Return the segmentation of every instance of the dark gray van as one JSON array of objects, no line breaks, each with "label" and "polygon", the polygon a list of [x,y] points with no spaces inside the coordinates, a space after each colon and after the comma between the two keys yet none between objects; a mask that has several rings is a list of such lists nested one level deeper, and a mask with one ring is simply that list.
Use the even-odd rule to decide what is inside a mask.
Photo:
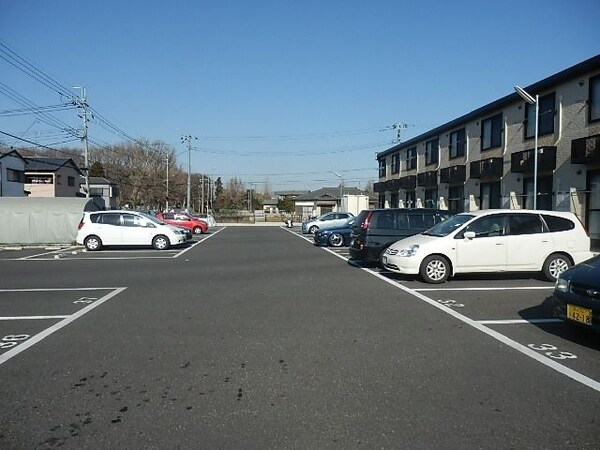
[{"label": "dark gray van", "polygon": [[391,244],[401,239],[420,233],[445,220],[452,215],[446,210],[419,208],[390,208],[384,209],[363,210],[357,217],[352,226],[351,241],[349,248],[350,258],[365,262],[378,263],[381,255]]}]

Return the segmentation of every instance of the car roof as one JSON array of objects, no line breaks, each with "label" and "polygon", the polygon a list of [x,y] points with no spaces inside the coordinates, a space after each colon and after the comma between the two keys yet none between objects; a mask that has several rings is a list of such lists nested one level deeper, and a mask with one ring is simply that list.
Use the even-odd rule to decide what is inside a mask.
[{"label": "car roof", "polygon": [[484,210],[478,210],[467,212],[460,213],[460,215],[482,216],[501,213],[522,214],[526,213],[543,214],[555,215],[557,216],[573,218],[574,213],[565,211],[540,210],[524,209],[486,209]]}]

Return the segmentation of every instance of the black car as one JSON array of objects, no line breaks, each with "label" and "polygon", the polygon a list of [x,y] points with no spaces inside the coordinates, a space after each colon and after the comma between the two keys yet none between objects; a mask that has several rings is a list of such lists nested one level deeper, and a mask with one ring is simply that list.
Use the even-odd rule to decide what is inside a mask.
[{"label": "black car", "polygon": [[315,244],[316,245],[337,247],[348,246],[351,239],[351,227],[355,220],[355,217],[350,217],[343,226],[322,229],[315,232],[313,236]]},{"label": "black car", "polygon": [[554,315],[570,323],[576,324],[600,333],[600,254],[586,261],[572,267],[561,274],[557,280],[553,296],[553,305]]},{"label": "black car", "polygon": [[445,220],[453,215],[446,210],[423,208],[389,208],[383,209],[363,210],[357,217],[352,226],[351,241],[349,248],[350,258],[356,260],[369,263],[378,263],[381,256],[391,244],[401,239],[420,233]]}]

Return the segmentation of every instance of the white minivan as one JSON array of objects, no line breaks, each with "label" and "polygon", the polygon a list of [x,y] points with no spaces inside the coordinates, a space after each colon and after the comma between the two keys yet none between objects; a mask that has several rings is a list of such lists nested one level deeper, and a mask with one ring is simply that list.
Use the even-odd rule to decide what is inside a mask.
[{"label": "white minivan", "polygon": [[85,212],[78,227],[76,242],[91,251],[99,250],[105,246],[125,245],[130,246],[151,246],[158,250],[164,250],[173,245],[178,245],[186,242],[185,232],[174,226],[165,223],[150,215],[135,211],[123,210],[111,210],[109,211]]},{"label": "white minivan", "polygon": [[569,212],[530,210],[505,210],[483,210],[457,214],[420,234],[397,241],[389,247],[382,257],[382,263],[385,269],[395,273],[420,275],[423,280],[429,283],[442,283],[455,274],[485,272],[541,272],[549,281],[555,281],[559,275],[573,265],[591,258],[590,239],[577,216]]}]

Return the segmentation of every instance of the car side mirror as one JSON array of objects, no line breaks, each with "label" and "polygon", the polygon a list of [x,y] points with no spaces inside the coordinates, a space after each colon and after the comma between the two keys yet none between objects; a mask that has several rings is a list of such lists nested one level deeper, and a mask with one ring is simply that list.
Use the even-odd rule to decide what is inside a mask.
[{"label": "car side mirror", "polygon": [[475,238],[476,234],[474,231],[467,231],[465,232],[464,233],[464,238],[471,240]]}]

